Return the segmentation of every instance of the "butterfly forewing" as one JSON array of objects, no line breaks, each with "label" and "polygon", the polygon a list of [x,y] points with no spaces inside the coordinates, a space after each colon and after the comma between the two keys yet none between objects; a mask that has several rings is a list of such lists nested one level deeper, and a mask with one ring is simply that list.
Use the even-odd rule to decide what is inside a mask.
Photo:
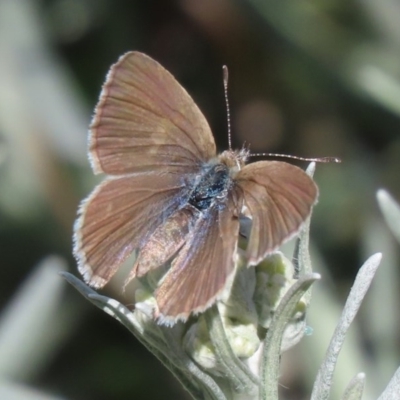
[{"label": "butterfly forewing", "polygon": [[184,181],[179,175],[154,173],[155,174],[144,174],[108,179],[98,186],[81,206],[80,215],[75,225],[75,238],[74,252],[78,260],[78,267],[88,283],[96,287],[100,287],[106,284],[126,258],[136,249],[140,247],[157,227],[168,219],[180,206],[188,192]]},{"label": "butterfly forewing", "polygon": [[243,197],[244,202],[252,219],[252,227],[247,249],[247,257],[250,264],[256,264],[260,261],[269,253],[275,250],[278,246],[298,232],[304,222],[310,214],[311,210],[317,199],[318,191],[314,182],[304,171],[297,167],[283,162],[271,161],[261,161],[246,166],[239,172],[236,178],[237,190]]},{"label": "butterfly forewing", "polygon": [[156,298],[159,309],[159,320],[163,323],[172,323],[178,319],[186,320],[191,313],[202,312],[214,303],[225,287],[234,270],[239,224],[236,210],[237,206],[234,202],[232,197],[226,200],[226,205],[218,207],[214,206],[207,210],[197,221],[191,235],[177,257],[173,260],[171,268],[162,282],[156,293]]},{"label": "butterfly forewing", "polygon": [[96,173],[103,172],[113,175],[120,175],[144,171],[154,172],[166,169],[185,174],[198,167],[203,162],[215,156],[215,143],[208,123],[192,99],[171,74],[155,61],[142,53],[130,52],[121,57],[109,72],[100,97],[91,126],[89,143],[92,166]]}]

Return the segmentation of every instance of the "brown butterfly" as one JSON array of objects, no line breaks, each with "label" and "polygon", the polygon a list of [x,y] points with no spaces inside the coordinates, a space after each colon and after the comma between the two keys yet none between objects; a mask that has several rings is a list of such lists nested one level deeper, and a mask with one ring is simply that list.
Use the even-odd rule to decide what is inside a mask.
[{"label": "brown butterfly", "polygon": [[179,320],[185,321],[190,315],[202,312],[216,302],[234,271],[239,230],[239,218],[244,214],[253,219],[246,252],[248,265],[255,265],[298,231],[309,215],[319,192],[312,179],[301,169],[288,163],[275,161],[259,161],[245,166],[249,154],[247,150],[233,151],[228,149],[217,156],[215,142],[207,121],[192,99],[168,71],[150,57],[138,52],[129,52],[121,57],[108,73],[90,128],[89,139],[89,157],[95,174],[106,173],[106,178],[80,206],[79,215],[74,227],[74,252],[79,270],[88,284],[99,289],[107,283],[126,259],[137,249],[138,255],[126,283],[170,262],[171,266],[155,292],[158,309],[154,315],[162,323],[172,324]]}]

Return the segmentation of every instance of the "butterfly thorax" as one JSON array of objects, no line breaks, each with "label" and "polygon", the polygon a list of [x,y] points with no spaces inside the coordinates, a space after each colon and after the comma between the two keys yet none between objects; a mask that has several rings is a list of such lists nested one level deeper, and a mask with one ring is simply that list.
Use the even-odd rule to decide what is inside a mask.
[{"label": "butterfly thorax", "polygon": [[194,188],[189,199],[189,203],[197,209],[201,211],[208,209],[212,204],[214,200],[224,198],[231,184],[231,178],[229,172],[229,168],[224,164],[219,163],[212,165],[204,171],[200,179]]},{"label": "butterfly thorax", "polygon": [[207,167],[203,172],[192,192],[189,199],[189,203],[199,210],[202,211],[207,209],[212,205],[215,200],[222,199],[226,196],[235,176],[243,167],[248,157],[248,149],[244,149],[237,151],[227,150],[221,153],[216,160]]}]

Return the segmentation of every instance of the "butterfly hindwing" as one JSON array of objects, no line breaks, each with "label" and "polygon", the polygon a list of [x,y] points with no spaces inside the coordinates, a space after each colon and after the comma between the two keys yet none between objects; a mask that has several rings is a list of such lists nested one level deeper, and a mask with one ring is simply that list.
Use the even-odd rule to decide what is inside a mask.
[{"label": "butterfly hindwing", "polygon": [[235,180],[238,192],[243,198],[244,203],[252,219],[252,226],[247,249],[247,257],[250,265],[256,264],[285,241],[291,238],[299,229],[309,215],[318,195],[318,190],[313,180],[301,169],[285,162],[269,161],[260,161],[245,166],[238,174]]},{"label": "butterfly hindwing", "polygon": [[214,205],[204,212],[198,219],[189,238],[172,263],[171,267],[156,292],[156,298],[159,310],[159,320],[163,323],[168,323],[179,319],[186,320],[190,314],[202,312],[214,303],[225,287],[234,271],[239,225],[239,220],[237,214],[237,207],[231,195],[226,200],[226,204],[218,206]]}]

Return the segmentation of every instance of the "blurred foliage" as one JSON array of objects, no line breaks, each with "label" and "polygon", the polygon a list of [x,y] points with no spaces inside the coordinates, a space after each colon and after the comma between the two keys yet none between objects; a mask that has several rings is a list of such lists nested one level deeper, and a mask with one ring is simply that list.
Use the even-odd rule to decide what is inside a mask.
[{"label": "blurred foliage", "polygon": [[[322,272],[326,286],[320,285],[326,320],[332,320],[339,307],[337,301],[345,296],[358,267],[369,254],[382,250],[385,258],[370,299],[371,306],[364,306],[356,341],[363,345],[369,371],[375,371],[373,393],[379,393],[397,366],[400,355],[395,349],[399,341],[399,296],[398,249],[384,224],[375,202],[377,188],[386,187],[396,200],[400,198],[400,23],[400,4],[392,0],[373,1],[263,0],[176,0],[120,1],[98,0],[0,0],[0,307],[4,307],[37,263],[50,254],[58,254],[67,260],[70,270],[76,272],[71,255],[71,232],[79,200],[88,194],[96,182],[86,158],[86,137],[92,111],[108,68],[127,50],[142,50],[164,65],[192,95],[209,121],[220,150],[227,147],[226,114],[223,95],[221,65],[228,64],[230,71],[230,97],[234,146],[250,143],[252,151],[271,151],[310,157],[335,156],[342,158],[342,164],[318,165],[315,177],[321,191],[319,203],[314,212],[311,234],[315,246],[314,269]],[[115,399],[138,398],[146,391],[148,399],[186,398],[177,384],[159,364],[115,322],[89,307],[68,289],[61,294],[60,308],[46,328],[51,330],[68,320],[68,328],[35,370],[15,379],[49,393],[73,399]],[[284,364],[283,397],[289,399],[295,393],[308,393],[313,377],[306,376],[302,360],[315,372],[319,349],[327,346],[317,342],[329,325],[317,315],[309,321],[315,331],[305,345],[297,346],[290,361]],[[305,359],[298,354],[311,351],[312,356]]]}]

